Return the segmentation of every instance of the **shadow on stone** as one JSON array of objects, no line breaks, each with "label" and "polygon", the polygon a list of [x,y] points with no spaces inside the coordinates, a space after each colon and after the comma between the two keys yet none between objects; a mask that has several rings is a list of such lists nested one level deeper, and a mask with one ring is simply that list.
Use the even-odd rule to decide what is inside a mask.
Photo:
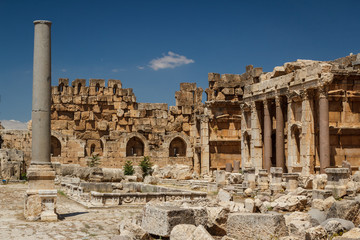
[{"label": "shadow on stone", "polygon": [[68,217],[71,217],[83,214],[86,214],[90,212],[72,212],[74,213],[60,214],[58,216],[59,220],[62,220]]}]

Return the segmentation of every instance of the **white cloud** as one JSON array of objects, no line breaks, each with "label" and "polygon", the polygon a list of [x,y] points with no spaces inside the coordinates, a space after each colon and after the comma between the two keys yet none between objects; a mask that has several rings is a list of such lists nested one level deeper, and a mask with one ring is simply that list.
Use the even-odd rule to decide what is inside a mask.
[{"label": "white cloud", "polygon": [[112,69],[111,71],[115,73],[119,71],[118,69]]},{"label": "white cloud", "polygon": [[179,67],[179,66],[187,64],[194,63],[195,61],[184,56],[182,56],[173,52],[169,51],[168,54],[168,55],[163,54],[163,57],[154,59],[150,61],[149,66],[150,67],[154,70]]},{"label": "white cloud", "polygon": [[62,72],[67,72],[67,69],[61,69]]},{"label": "white cloud", "polygon": [[141,70],[145,69],[145,67],[143,66],[137,66],[138,69]]}]

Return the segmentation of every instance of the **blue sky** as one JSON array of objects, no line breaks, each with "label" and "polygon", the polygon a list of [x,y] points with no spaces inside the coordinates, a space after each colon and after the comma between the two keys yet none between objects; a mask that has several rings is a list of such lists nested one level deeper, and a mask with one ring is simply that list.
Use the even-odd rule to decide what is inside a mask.
[{"label": "blue sky", "polygon": [[265,71],[272,71],[273,67],[298,59],[329,60],[360,52],[360,33],[359,29],[360,17],[360,1],[197,1],[177,0],[167,1],[112,1],[108,0],[98,1],[87,0],[35,1],[0,0],[0,78],[1,86],[0,119],[14,119],[27,122],[31,117],[33,40],[33,21],[37,19],[52,20],[52,81],[55,86],[59,77],[64,77],[73,80],[77,78],[90,78],[121,79],[124,88],[133,88],[138,102],[164,102],[170,105],[175,105],[174,93],[178,90],[180,82],[195,82],[204,89],[208,86],[207,73],[211,72],[239,74],[245,72],[245,66],[251,64],[257,67],[263,67]]}]

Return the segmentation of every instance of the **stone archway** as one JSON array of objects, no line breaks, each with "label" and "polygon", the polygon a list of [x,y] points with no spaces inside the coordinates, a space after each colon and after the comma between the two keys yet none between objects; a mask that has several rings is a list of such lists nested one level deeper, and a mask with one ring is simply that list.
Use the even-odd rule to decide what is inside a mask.
[{"label": "stone archway", "polygon": [[144,156],[144,145],[143,141],[139,138],[135,136],[131,138],[130,138],[127,143],[126,146],[126,156]]},{"label": "stone archway", "polygon": [[51,136],[51,156],[53,157],[57,157],[61,156],[61,143],[59,139],[53,136]]},{"label": "stone archway", "polygon": [[180,156],[181,157],[185,157],[186,155],[186,151],[187,147],[185,142],[182,138],[178,137],[176,137],[170,142],[169,151],[169,157],[176,157]]}]

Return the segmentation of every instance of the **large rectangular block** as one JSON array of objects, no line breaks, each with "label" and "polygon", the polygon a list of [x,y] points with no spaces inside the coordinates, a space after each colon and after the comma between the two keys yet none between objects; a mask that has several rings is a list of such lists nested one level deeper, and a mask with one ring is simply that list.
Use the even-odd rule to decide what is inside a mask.
[{"label": "large rectangular block", "polygon": [[171,231],[176,225],[181,224],[190,224],[195,225],[195,221],[194,210],[190,209],[181,208],[176,206],[167,206],[147,204],[144,209],[144,212],[142,220],[142,228],[151,234],[152,234],[164,237],[169,237]]},{"label": "large rectangular block", "polygon": [[246,239],[277,239],[284,236],[288,236],[288,230],[285,224],[285,217],[281,214],[271,214],[249,213],[233,213],[235,214],[230,214],[227,223],[227,235],[232,238],[241,240]]}]

